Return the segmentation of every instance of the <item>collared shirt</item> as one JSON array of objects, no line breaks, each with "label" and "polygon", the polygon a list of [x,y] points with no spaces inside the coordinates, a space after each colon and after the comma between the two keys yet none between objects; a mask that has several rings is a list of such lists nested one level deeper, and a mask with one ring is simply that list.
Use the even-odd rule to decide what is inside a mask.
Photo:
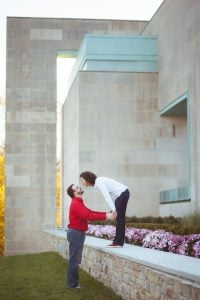
[{"label": "collared shirt", "polygon": [[86,221],[90,221],[105,220],[106,218],[106,212],[101,212],[93,211],[87,208],[84,204],[82,198],[77,197],[73,197],[75,198],[72,198],[69,211],[69,221],[68,228],[70,228],[83,231],[87,231],[88,229],[88,222]]},{"label": "collared shirt", "polygon": [[96,187],[100,190],[104,197],[110,208],[114,211],[116,210],[115,205],[115,200],[128,188],[125,185],[113,179],[106,177],[97,177],[95,181],[95,183],[94,187]]}]

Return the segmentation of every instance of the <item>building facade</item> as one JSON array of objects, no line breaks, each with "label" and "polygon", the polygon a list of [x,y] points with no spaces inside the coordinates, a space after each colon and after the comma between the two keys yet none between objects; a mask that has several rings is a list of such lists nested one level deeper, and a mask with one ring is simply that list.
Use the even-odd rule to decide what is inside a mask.
[{"label": "building facade", "polygon": [[5,144],[6,166],[6,198],[5,221],[5,255],[40,251],[42,242],[41,229],[55,227],[56,171],[56,59],[60,51],[77,51],[86,33],[124,33],[137,34],[144,28],[146,22],[99,20],[65,19],[23,18],[8,17],[7,22],[7,67],[6,90],[6,137]]},{"label": "building facade", "polygon": [[[177,0],[175,3],[165,0],[150,22],[102,20],[23,18],[7,18],[7,71],[6,94],[6,140],[5,144],[6,164],[5,255],[40,251],[42,243],[41,230],[55,226],[56,178],[56,59],[59,53],[69,52],[78,53],[76,63],[71,75],[71,86],[63,107],[62,171],[63,175],[64,221],[65,224],[69,199],[65,197],[65,187],[72,182],[77,182],[79,173],[85,170],[91,170],[99,175],[112,177],[128,185],[131,195],[127,211],[128,215],[172,215],[179,216],[192,213],[200,210],[199,189],[199,130],[198,113],[199,109],[200,47],[200,1]],[[91,208],[109,210],[98,191],[90,189],[85,193],[86,201]]]}]

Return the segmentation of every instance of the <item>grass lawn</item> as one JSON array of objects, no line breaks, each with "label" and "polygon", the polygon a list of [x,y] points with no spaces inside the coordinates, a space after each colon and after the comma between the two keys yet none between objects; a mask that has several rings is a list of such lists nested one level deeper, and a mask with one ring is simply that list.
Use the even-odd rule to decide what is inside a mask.
[{"label": "grass lawn", "polygon": [[62,299],[82,300],[82,299],[89,300],[97,299],[98,300],[118,300],[123,298],[116,295],[113,291],[97,281],[81,269],[79,270],[80,282],[84,287],[83,289],[67,289],[66,284],[66,260],[58,254],[54,252],[48,252],[44,253],[33,254],[5,257],[0,257],[0,300],[28,300],[32,299],[43,300],[58,300]]}]

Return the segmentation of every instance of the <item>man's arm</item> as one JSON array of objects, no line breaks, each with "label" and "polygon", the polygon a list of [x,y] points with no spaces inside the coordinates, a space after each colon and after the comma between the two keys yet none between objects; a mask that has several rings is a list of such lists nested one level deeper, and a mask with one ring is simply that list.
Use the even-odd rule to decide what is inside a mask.
[{"label": "man's arm", "polygon": [[109,212],[110,213],[103,212],[93,211],[89,209],[82,203],[78,203],[72,208],[79,216],[88,221],[93,221],[104,220],[108,219],[109,220],[113,220],[115,219],[115,215],[113,213]]}]

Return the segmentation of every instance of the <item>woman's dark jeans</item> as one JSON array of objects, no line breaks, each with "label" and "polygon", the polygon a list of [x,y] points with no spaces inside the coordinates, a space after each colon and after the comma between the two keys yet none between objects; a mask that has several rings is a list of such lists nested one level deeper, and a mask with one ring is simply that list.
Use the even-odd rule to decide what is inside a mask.
[{"label": "woman's dark jeans", "polygon": [[79,284],[79,276],[78,271],[79,265],[81,262],[83,247],[85,239],[85,231],[81,231],[69,228],[67,231],[67,239],[69,243],[69,257],[67,275],[67,286],[71,288],[77,287]]},{"label": "woman's dark jeans", "polygon": [[115,205],[117,214],[116,223],[116,235],[112,243],[122,246],[124,245],[125,231],[125,217],[127,205],[130,194],[128,189],[127,188],[115,201]]}]

